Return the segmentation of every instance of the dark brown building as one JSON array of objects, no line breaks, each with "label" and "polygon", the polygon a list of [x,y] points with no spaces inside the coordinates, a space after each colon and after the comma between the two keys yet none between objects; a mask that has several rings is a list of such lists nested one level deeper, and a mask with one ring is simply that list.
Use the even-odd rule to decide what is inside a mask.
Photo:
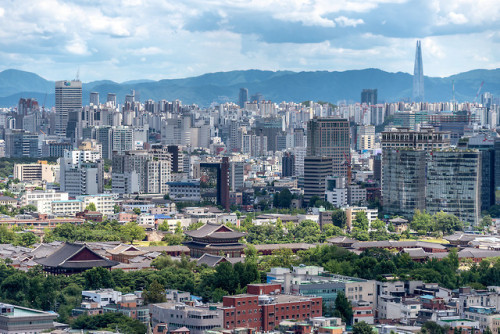
[{"label": "dark brown building", "polygon": [[53,274],[60,274],[69,275],[82,272],[95,267],[110,268],[119,264],[119,262],[108,259],[98,254],[92,250],[84,243],[65,243],[60,248],[50,255],[35,261],[43,266],[43,270]]},{"label": "dark brown building", "polygon": [[189,249],[191,257],[200,258],[203,254],[222,255],[226,257],[241,257],[246,246],[238,241],[238,240],[246,234],[235,231],[224,225],[209,223],[207,223],[197,230],[184,232],[187,236],[192,238],[192,240],[184,243]]}]

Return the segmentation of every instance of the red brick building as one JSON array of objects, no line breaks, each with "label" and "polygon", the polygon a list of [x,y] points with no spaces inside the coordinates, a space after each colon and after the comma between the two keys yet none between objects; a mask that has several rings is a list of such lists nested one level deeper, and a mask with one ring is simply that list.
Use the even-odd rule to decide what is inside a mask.
[{"label": "red brick building", "polygon": [[231,329],[244,327],[267,332],[275,329],[281,321],[288,320],[306,320],[312,317],[318,317],[322,315],[322,297],[287,295],[278,294],[281,288],[279,284],[257,284],[255,285],[248,285],[247,290],[250,293],[231,296],[225,296],[223,299],[223,325],[225,329]]}]

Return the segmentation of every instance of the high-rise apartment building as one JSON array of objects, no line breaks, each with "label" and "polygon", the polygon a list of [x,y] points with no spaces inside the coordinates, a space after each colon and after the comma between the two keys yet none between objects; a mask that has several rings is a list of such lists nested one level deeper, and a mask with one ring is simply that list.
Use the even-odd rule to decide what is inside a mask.
[{"label": "high-rise apartment building", "polygon": [[362,104],[365,103],[369,105],[373,105],[377,104],[377,89],[363,89],[361,93],[361,102]]},{"label": "high-rise apartment building", "polygon": [[451,150],[431,151],[427,165],[426,209],[431,214],[441,211],[457,216],[460,220],[473,226],[479,224],[481,208],[481,197],[480,193],[481,185],[481,153],[477,150],[462,150],[457,149]]},{"label": "high-rise apartment building", "polygon": [[330,117],[328,118],[315,118],[309,121],[307,127],[307,156],[326,157],[332,158],[332,174],[336,176],[347,176],[347,163],[350,159],[350,136],[349,123],[348,119]]},{"label": "high-rise apartment building", "polygon": [[424,102],[424,82],[423,67],[422,56],[421,45],[421,41],[417,41],[416,45],[415,62],[414,66],[413,85],[413,101],[418,102]]},{"label": "high-rise apartment building", "polygon": [[66,137],[66,129],[68,121],[68,116],[71,111],[82,109],[82,82],[78,80],[74,80],[72,81],[56,81],[55,86],[55,97],[56,119],[56,135],[62,137]]}]

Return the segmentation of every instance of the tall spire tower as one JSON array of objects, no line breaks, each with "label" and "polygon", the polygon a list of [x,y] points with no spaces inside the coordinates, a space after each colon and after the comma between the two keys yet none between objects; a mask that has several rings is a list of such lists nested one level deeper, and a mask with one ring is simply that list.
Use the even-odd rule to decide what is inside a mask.
[{"label": "tall spire tower", "polygon": [[423,67],[422,58],[421,45],[421,41],[417,41],[416,46],[415,62],[414,66],[413,85],[413,101],[418,102],[424,102],[424,84]]}]

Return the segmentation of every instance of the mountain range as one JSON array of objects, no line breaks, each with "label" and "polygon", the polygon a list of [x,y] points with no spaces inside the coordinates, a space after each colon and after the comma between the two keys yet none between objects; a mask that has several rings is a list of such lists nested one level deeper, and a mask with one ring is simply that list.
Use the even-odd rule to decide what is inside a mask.
[{"label": "mountain range", "polygon": [[[261,93],[265,99],[276,102],[287,101],[326,101],[334,103],[344,100],[352,102],[359,102],[361,90],[365,88],[378,88],[378,102],[395,102],[410,98],[412,91],[412,75],[401,72],[393,73],[371,68],[368,69],[341,71],[315,71],[303,72],[248,70],[210,73],[199,76],[180,79],[166,79],[157,81],[147,80],[134,80],[121,83],[106,80],[83,83],[83,104],[89,104],[89,92],[99,92],[101,101],[105,101],[107,93],[116,93],[119,104],[123,102],[125,97],[132,89],[136,91],[136,99],[141,101],[152,100],[181,100],[183,104],[197,104],[201,106],[230,101],[237,102],[240,87],[248,88],[250,95]],[[453,98],[453,82],[455,89],[455,100],[460,101],[473,101],[483,81],[482,92],[500,93],[500,69],[486,70],[478,69],[446,77],[425,77],[425,97],[428,102],[449,101]],[[0,72],[0,107],[9,107],[17,105],[19,98],[36,98],[41,106],[51,107],[55,105],[54,82],[45,79],[34,73],[11,69]]]}]

